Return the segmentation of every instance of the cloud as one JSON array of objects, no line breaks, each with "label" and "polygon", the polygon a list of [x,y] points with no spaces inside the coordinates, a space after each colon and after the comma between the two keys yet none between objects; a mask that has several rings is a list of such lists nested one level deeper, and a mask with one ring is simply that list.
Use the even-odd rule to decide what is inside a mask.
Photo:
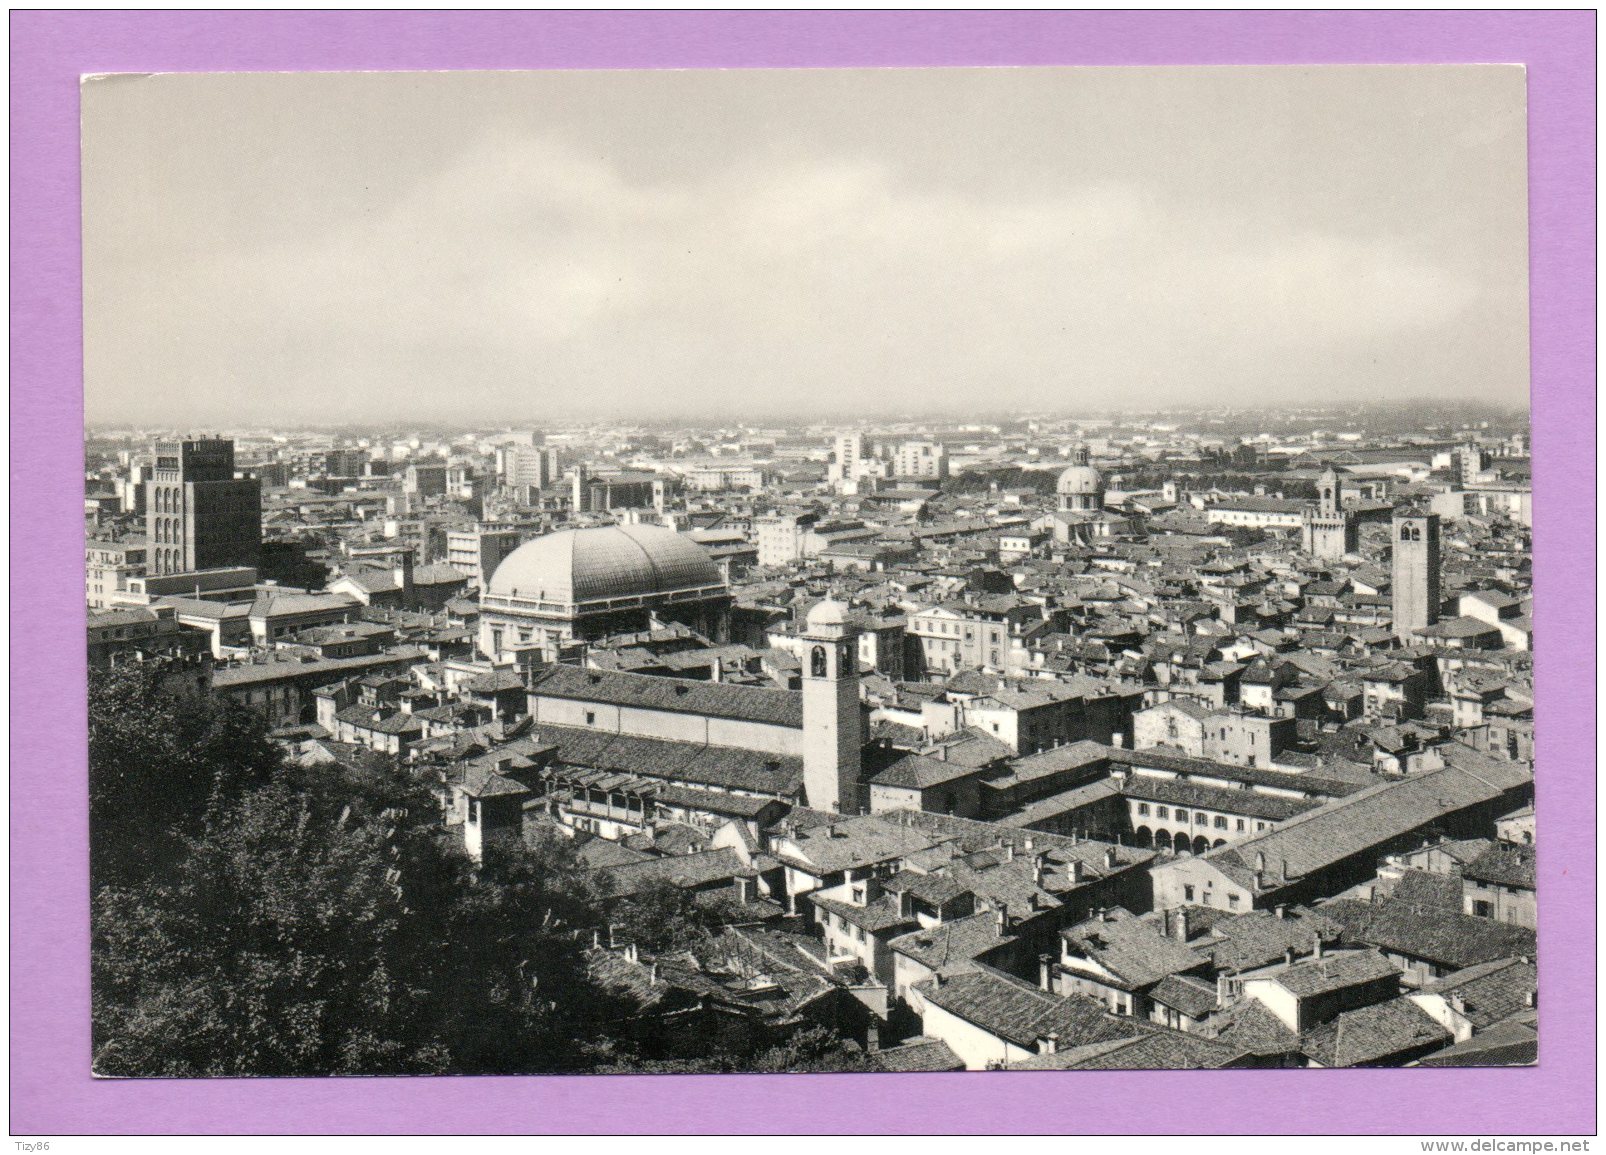
[{"label": "cloud", "polygon": [[142,367],[152,386],[182,405],[214,403],[221,382],[241,413],[349,420],[408,415],[480,419],[566,413],[833,411],[1236,401],[1301,390],[1362,395],[1392,382],[1443,394],[1491,368],[1459,335],[1521,321],[1521,302],[1490,291],[1473,266],[1421,245],[1248,204],[1199,203],[1181,191],[1133,179],[1081,180],[987,193],[932,181],[891,159],[848,154],[742,150],[688,173],[652,173],[568,137],[499,128],[460,141],[446,164],[396,175],[388,195],[293,236],[258,235],[141,262],[136,291],[117,298],[118,325],[100,329],[101,363]]}]

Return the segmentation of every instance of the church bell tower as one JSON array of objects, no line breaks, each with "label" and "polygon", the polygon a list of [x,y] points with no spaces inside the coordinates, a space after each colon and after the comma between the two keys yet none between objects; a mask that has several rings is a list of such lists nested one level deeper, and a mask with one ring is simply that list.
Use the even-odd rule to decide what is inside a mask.
[{"label": "church bell tower", "polygon": [[817,604],[809,613],[801,637],[804,644],[802,689],[804,781],[808,807],[822,811],[853,814],[860,812],[860,784],[863,735],[859,687],[857,632],[848,621],[844,604],[828,599]]}]

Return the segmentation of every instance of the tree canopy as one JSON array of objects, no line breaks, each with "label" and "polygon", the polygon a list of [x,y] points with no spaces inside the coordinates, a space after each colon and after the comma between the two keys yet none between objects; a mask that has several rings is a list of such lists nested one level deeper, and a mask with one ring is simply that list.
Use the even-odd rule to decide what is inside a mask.
[{"label": "tree canopy", "polygon": [[[440,799],[412,769],[378,757],[306,767],[283,759],[254,714],[183,691],[155,665],[100,673],[91,682],[92,843],[97,846],[92,913],[94,1070],[105,1075],[137,1076],[500,1073],[661,1069],[640,1058],[625,1026],[640,1009],[593,979],[586,955],[594,931],[612,926],[649,953],[688,950],[706,941],[718,919],[672,886],[621,898],[600,891],[569,840],[549,832],[495,838],[475,864],[441,821]],[[753,1050],[689,1059],[687,1070],[833,1069],[852,1061],[834,1040],[805,1034],[790,1040],[761,1039]]]}]

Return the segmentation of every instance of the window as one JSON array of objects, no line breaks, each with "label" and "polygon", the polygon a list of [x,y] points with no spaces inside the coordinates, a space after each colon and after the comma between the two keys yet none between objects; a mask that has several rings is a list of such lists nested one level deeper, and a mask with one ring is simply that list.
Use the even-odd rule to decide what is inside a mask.
[{"label": "window", "polygon": [[1244,819],[1240,818],[1236,820],[1236,831],[1240,832],[1244,832],[1246,828],[1246,823]]},{"label": "window", "polygon": [[1472,912],[1475,916],[1488,918],[1492,918],[1494,914],[1493,904],[1487,901],[1478,900],[1474,900],[1472,904]]},{"label": "window", "polygon": [[1194,817],[1194,821],[1196,825],[1204,826],[1208,826],[1210,821],[1208,816],[1202,813],[1196,813]]},{"label": "window", "polygon": [[1266,823],[1263,821],[1257,821],[1256,826],[1257,832],[1262,831],[1266,829]]},{"label": "window", "polygon": [[1195,888],[1191,885],[1184,885],[1184,894],[1185,902],[1189,903],[1193,903],[1195,899]]},{"label": "window", "polygon": [[1137,811],[1139,815],[1145,816],[1149,814],[1149,805],[1146,803],[1137,803]]},{"label": "window", "polygon": [[866,942],[866,933],[863,927],[856,926],[854,929],[855,938],[861,943]]},{"label": "window", "polygon": [[1167,806],[1161,805],[1157,805],[1155,809],[1156,817],[1163,819],[1167,818],[1169,815],[1169,810]]},{"label": "window", "polygon": [[1180,822],[1185,823],[1189,820],[1189,812],[1182,808],[1176,808],[1174,815],[1175,819]]},{"label": "window", "polygon": [[1240,899],[1240,895],[1237,893],[1231,893],[1228,897],[1228,902],[1229,908],[1235,908],[1239,905]]},{"label": "window", "polygon": [[589,726],[595,725],[595,713],[592,711],[585,711],[585,724]]},{"label": "window", "polygon": [[1217,829],[1228,829],[1228,822],[1225,816],[1216,816],[1214,820],[1214,827]]}]

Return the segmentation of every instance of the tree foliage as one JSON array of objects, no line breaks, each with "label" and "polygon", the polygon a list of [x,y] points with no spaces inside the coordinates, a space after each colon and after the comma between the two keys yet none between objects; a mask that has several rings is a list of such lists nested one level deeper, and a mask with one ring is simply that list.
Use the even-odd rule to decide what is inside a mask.
[{"label": "tree foliage", "polygon": [[866,1053],[855,1043],[822,1026],[805,1026],[797,1029],[781,1041],[753,1050],[713,1048],[705,1055],[694,1058],[640,1059],[622,1053],[598,1070],[603,1073],[681,1074],[739,1073],[844,1073],[873,1071],[878,1069]]},{"label": "tree foliage", "polygon": [[[129,670],[97,677],[91,700],[92,843],[102,843],[91,917],[94,1069],[118,1076],[518,1073],[637,1068],[625,1027],[638,1009],[591,978],[586,956],[593,930],[613,924],[653,953],[687,949],[706,941],[712,917],[673,887],[618,900],[598,890],[567,839],[554,835],[495,838],[475,864],[440,822],[440,803],[431,788],[405,767],[384,759],[308,767],[284,762],[253,716],[203,698],[167,694],[154,670]],[[852,1061],[833,1039],[805,1037],[756,1053],[713,1052],[696,1070],[831,1069]]]},{"label": "tree foliage", "polygon": [[89,774],[92,880],[96,886],[133,884],[169,867],[183,850],[185,837],[201,832],[220,807],[268,779],[280,756],[266,736],[266,726],[254,713],[233,708],[207,694],[181,689],[174,665],[153,661],[91,671],[89,685]]},{"label": "tree foliage", "polygon": [[403,771],[353,773],[285,766],[268,783],[221,811],[205,833],[193,839],[170,881],[100,892],[96,906],[96,1069],[104,1074],[241,1075],[552,1071],[583,1069],[606,1003],[587,978],[579,932],[591,897],[561,846],[504,844],[480,871],[438,829],[436,802]]},{"label": "tree foliage", "polygon": [[632,942],[650,953],[669,953],[695,949],[707,943],[722,923],[715,913],[697,902],[692,892],[662,880],[634,894],[611,903],[608,907],[610,926],[622,942]]}]

